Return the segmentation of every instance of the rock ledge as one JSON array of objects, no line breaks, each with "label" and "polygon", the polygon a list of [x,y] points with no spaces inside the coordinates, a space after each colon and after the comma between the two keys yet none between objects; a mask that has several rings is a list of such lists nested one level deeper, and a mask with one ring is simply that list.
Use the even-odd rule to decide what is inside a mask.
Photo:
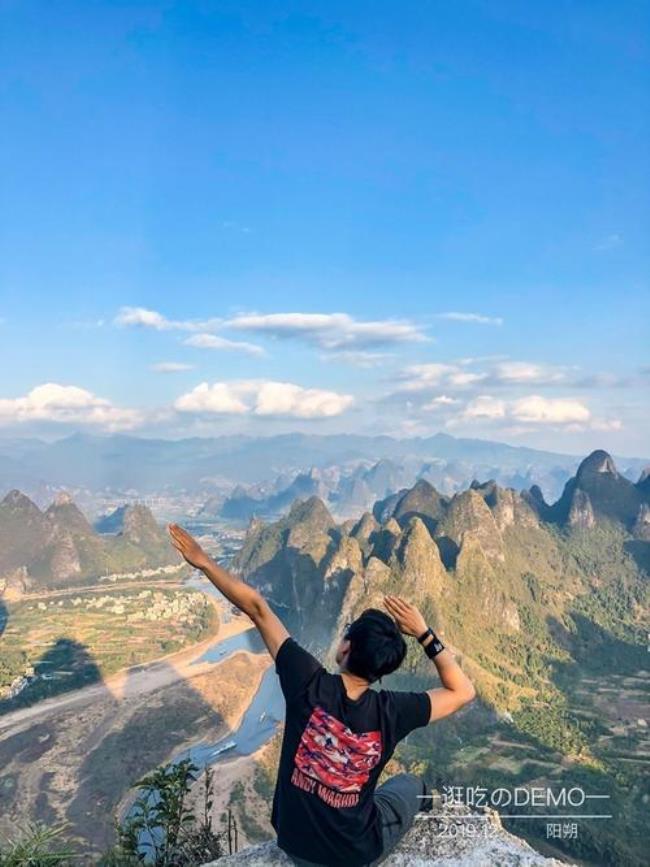
[{"label": "rock ledge", "polygon": [[[491,810],[474,814],[466,807],[452,807],[433,814],[419,814],[413,827],[398,846],[383,863],[386,867],[503,867],[559,867],[568,863],[545,857],[538,853],[527,843],[504,829],[497,813]],[[239,864],[249,867],[291,867],[292,862],[272,841],[247,848],[234,855],[225,856],[203,867],[234,867]]]}]

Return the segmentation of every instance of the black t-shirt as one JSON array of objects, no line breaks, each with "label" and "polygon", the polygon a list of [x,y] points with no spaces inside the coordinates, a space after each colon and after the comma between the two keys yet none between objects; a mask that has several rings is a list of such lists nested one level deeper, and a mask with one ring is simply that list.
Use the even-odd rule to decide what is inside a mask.
[{"label": "black t-shirt", "polygon": [[341,675],[329,674],[319,662],[292,638],[287,638],[276,655],[276,668],[286,703],[286,719],[277,782],[273,801],[272,824],[277,833],[279,846],[290,854],[330,867],[360,867],[380,856],[382,848],[381,825],[373,794],[379,775],[400,740],[415,728],[428,724],[430,717],[430,699],[426,692],[377,691],[368,689],[356,700],[348,698]]}]

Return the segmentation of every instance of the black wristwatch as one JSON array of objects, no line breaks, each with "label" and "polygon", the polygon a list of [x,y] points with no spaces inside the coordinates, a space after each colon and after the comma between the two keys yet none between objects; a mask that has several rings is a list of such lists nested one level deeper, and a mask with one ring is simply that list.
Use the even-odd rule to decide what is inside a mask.
[{"label": "black wristwatch", "polygon": [[431,635],[432,639],[424,648],[425,654],[431,659],[438,655],[444,648],[444,646],[433,630],[429,626],[426,631],[416,639],[421,644]]}]

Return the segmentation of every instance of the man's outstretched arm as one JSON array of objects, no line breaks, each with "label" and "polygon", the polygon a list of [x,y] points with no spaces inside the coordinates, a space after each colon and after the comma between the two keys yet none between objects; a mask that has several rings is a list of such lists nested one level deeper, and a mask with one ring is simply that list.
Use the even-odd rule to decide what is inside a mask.
[{"label": "man's outstretched arm", "polygon": [[[458,664],[450,651],[445,648],[435,656],[433,661],[436,666],[443,687],[428,690],[431,706],[430,722],[449,716],[476,697],[474,686]],[[402,633],[418,638],[427,630],[427,624],[420,612],[415,606],[396,596],[385,596],[384,605],[396,621]],[[423,643],[423,648],[434,639],[430,636]]]},{"label": "man's outstretched arm", "polygon": [[191,566],[202,571],[218,590],[236,607],[251,618],[261,635],[271,656],[274,660],[278,650],[289,634],[285,626],[273,611],[268,603],[257,590],[228,572],[211,559],[192,535],[178,525],[172,523],[167,526],[174,546]]}]

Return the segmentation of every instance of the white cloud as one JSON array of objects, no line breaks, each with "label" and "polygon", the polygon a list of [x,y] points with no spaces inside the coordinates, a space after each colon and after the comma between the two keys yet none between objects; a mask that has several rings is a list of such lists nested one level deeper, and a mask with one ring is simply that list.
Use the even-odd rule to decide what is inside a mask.
[{"label": "white cloud", "polygon": [[564,368],[521,361],[504,361],[496,364],[492,369],[491,377],[494,381],[506,384],[557,383],[566,379],[566,372]]},{"label": "white cloud", "polygon": [[443,363],[428,363],[424,364],[410,365],[400,374],[400,378],[403,382],[399,389],[401,391],[420,391],[438,387],[448,380],[450,374],[462,372],[456,365]]},{"label": "white cloud", "polygon": [[401,392],[412,392],[427,391],[441,387],[462,389],[479,383],[487,378],[488,374],[484,372],[470,371],[456,364],[438,363],[427,363],[408,366],[398,377],[404,382],[397,389]]},{"label": "white cloud", "polygon": [[580,400],[573,398],[549,398],[534,394],[519,399],[508,401],[495,398],[490,395],[480,395],[468,402],[460,413],[447,420],[447,427],[457,427],[467,422],[503,422],[506,426],[500,425],[504,433],[512,434],[526,432],[536,428],[547,427],[570,432],[578,432],[588,429],[609,431],[621,429],[622,425],[618,419],[604,419],[594,418],[589,408]]},{"label": "white cloud", "polygon": [[352,404],[353,398],[348,395],[320,389],[307,389],[291,383],[281,382],[266,382],[261,388],[257,395],[255,414],[260,415],[288,415],[303,418],[329,417],[339,415]]},{"label": "white cloud", "polygon": [[503,319],[500,317],[494,317],[472,312],[460,312],[452,311],[438,314],[438,318],[454,321],[466,322],[499,326],[503,324]]},{"label": "white cloud", "polygon": [[141,414],[136,410],[115,407],[109,400],[98,397],[88,390],[76,386],[53,383],[45,383],[34,388],[24,396],[18,398],[0,399],[0,424],[12,424],[30,422],[49,422],[88,425],[96,426],[109,431],[114,431],[134,428],[142,422]]},{"label": "white cloud", "polygon": [[547,424],[583,424],[589,422],[591,418],[591,412],[584,404],[577,400],[569,398],[548,398],[538,395],[530,395],[516,401],[512,404],[510,414],[516,420],[524,423]]},{"label": "white cloud", "polygon": [[507,360],[508,356],[504,354],[489,354],[491,355],[464,357],[457,359],[455,363],[465,366],[468,365],[474,365],[488,362],[489,363],[498,361]]},{"label": "white cloud", "polygon": [[434,398],[422,406],[422,410],[436,410],[459,403],[459,400],[443,394]]},{"label": "white cloud", "polygon": [[621,430],[623,426],[622,420],[613,418],[611,419],[593,419],[591,426],[594,430],[596,430],[608,432]]},{"label": "white cloud", "polygon": [[150,365],[150,369],[159,373],[171,373],[187,371],[193,369],[194,366],[190,364],[179,362],[159,362]]},{"label": "white cloud", "polygon": [[364,350],[344,350],[331,352],[319,356],[324,361],[329,361],[339,362],[353,366],[366,369],[375,368],[383,365],[384,362],[394,357],[394,354],[388,353],[375,352]]},{"label": "white cloud", "polygon": [[254,313],[237,315],[224,324],[229,328],[269,335],[276,338],[292,339],[301,339],[325,349],[332,350],[367,347],[376,345],[411,342],[423,342],[428,339],[423,333],[421,327],[408,321],[394,320],[375,320],[365,321],[357,320],[345,313],[322,314],[321,313],[288,313],[258,314]]},{"label": "white cloud", "polygon": [[179,397],[174,404],[175,409],[181,412],[227,414],[242,414],[249,411],[249,407],[242,399],[242,395],[246,390],[235,384],[220,382],[210,385],[205,381],[187,393]]},{"label": "white cloud", "polygon": [[490,387],[570,384],[566,368],[557,366],[520,361],[490,361],[486,359],[476,359],[466,358],[454,363],[428,363],[412,365],[404,369],[398,377],[401,383],[398,387],[398,392],[409,391],[426,391],[439,388],[463,390],[480,385],[485,388]]},{"label": "white cloud", "polygon": [[463,413],[463,418],[468,419],[497,419],[504,418],[506,414],[506,403],[502,400],[496,399],[488,395],[480,395],[468,403]]},{"label": "white cloud", "polygon": [[480,383],[487,378],[487,374],[480,372],[456,371],[451,371],[448,377],[448,385],[451,387],[455,387],[462,388]]},{"label": "white cloud", "polygon": [[140,307],[122,307],[115,318],[115,324],[125,327],[133,326],[147,328],[159,331],[178,331],[195,332],[183,342],[192,347],[225,351],[235,351],[257,356],[265,354],[264,349],[252,343],[231,340],[208,332],[223,326],[223,320],[216,318],[205,320],[170,320],[158,311]]},{"label": "white cloud", "polygon": [[213,332],[228,329],[251,332],[279,339],[298,339],[337,355],[341,361],[358,366],[376,366],[381,360],[381,354],[368,352],[369,348],[390,344],[423,342],[429,340],[420,326],[406,320],[358,320],[345,313],[324,314],[304,313],[240,314],[227,320],[216,318],[205,320],[180,320],[170,319],[158,311],[142,307],[125,306],[120,309],[114,320],[115,324],[124,327],[138,327],[161,331],[181,331],[192,332],[192,336],[185,340],[186,344],[201,348],[239,351],[254,355],[264,355],[263,348],[254,344],[219,336]]},{"label": "white cloud", "polygon": [[175,327],[175,323],[167,319],[158,312],[144,308],[122,307],[115,318],[115,323],[122,326],[139,326],[161,330],[166,330]]},{"label": "white cloud", "polygon": [[305,388],[293,383],[268,380],[239,380],[230,382],[202,383],[176,400],[174,406],[179,412],[226,414],[250,414],[260,416],[285,416],[305,419],[331,417],[341,414],[354,402],[351,395],[315,388]]},{"label": "white cloud", "polygon": [[205,331],[219,327],[222,323],[222,319],[214,318],[206,320],[177,320],[169,319],[159,312],[146,308],[140,307],[122,306],[113,322],[122,327],[135,326],[149,328],[160,331],[169,330],[194,331]]},{"label": "white cloud", "polygon": [[192,347],[199,348],[223,351],[235,351],[254,356],[260,356],[265,354],[265,350],[260,346],[250,343],[242,341],[235,341],[216,335],[208,333],[199,333],[191,336],[184,340],[183,343]]}]

